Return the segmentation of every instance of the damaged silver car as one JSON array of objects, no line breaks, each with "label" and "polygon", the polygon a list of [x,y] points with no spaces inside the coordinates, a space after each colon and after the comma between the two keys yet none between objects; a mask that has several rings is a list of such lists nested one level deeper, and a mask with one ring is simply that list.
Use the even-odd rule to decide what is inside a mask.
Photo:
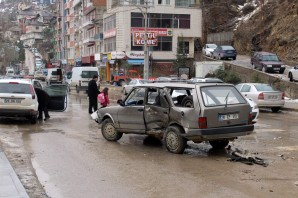
[{"label": "damaged silver car", "polygon": [[98,121],[101,126],[102,136],[109,141],[116,141],[120,139],[123,134],[139,134],[156,136],[163,139],[166,147],[170,152],[179,154],[184,152],[188,141],[192,141],[198,143],[208,140],[213,148],[223,148],[227,146],[230,141],[235,139],[239,136],[247,135],[253,132],[254,127],[252,120],[251,108],[247,101],[233,85],[222,83],[201,83],[197,84],[177,83],[156,83],[152,84],[146,84],[134,87],[125,98],[124,100],[118,100],[118,106],[114,106],[98,109]]}]

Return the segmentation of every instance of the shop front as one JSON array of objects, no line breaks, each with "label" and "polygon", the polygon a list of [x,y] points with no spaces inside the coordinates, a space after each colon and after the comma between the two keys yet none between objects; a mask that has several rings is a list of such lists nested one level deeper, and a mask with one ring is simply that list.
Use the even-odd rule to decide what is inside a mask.
[{"label": "shop front", "polygon": [[94,66],[95,64],[94,55],[90,55],[92,56],[83,56],[82,59],[82,66],[91,66],[89,65]]}]

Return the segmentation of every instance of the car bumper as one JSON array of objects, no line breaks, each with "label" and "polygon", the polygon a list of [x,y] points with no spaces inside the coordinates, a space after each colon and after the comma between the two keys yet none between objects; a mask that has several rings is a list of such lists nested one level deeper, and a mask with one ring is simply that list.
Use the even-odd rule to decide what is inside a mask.
[{"label": "car bumper", "polygon": [[285,103],[285,101],[259,101],[257,105],[259,106],[257,107],[283,107]]},{"label": "car bumper", "polygon": [[23,110],[17,109],[1,109],[0,112],[0,117],[19,117],[36,116],[38,113],[38,111],[33,109],[27,109]]},{"label": "car bumper", "polygon": [[196,129],[188,129],[185,134],[182,134],[182,136],[190,140],[199,140],[203,141],[205,140],[224,139],[235,138],[239,136],[243,136],[248,135],[252,133],[254,129],[254,125],[252,123],[251,125],[239,126],[222,127],[218,128]]}]

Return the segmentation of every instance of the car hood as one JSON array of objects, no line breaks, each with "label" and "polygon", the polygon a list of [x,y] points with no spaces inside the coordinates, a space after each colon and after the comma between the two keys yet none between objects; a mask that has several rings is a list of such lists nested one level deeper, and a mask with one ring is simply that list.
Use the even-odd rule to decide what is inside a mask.
[{"label": "car hood", "polygon": [[261,61],[262,64],[269,65],[284,65],[284,63],[280,61]]}]

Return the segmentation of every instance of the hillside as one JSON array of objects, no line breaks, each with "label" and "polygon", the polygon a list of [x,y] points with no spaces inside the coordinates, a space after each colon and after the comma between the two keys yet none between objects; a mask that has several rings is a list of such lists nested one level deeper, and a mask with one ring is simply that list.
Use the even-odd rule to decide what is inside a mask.
[{"label": "hillside", "polygon": [[281,59],[289,64],[298,64],[298,4],[298,0],[214,0],[212,1],[204,0],[207,33],[214,33],[224,31],[234,31],[233,45],[237,50],[239,54],[250,54],[252,49],[256,49],[278,53]]}]

